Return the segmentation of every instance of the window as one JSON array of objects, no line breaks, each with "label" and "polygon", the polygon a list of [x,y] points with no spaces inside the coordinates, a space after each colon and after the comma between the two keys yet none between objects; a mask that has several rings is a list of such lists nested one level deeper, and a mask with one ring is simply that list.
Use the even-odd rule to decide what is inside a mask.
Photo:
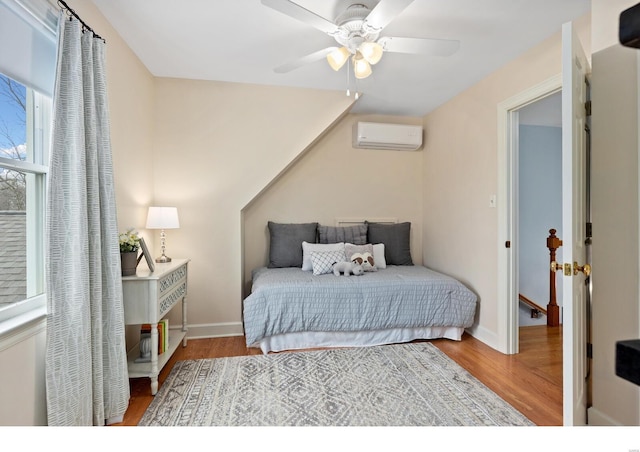
[{"label": "window", "polygon": [[0,321],[19,315],[44,304],[45,285],[44,270],[44,237],[46,182],[51,110],[51,99],[0,73]]},{"label": "window", "polygon": [[46,314],[45,259],[45,231],[46,185],[51,117],[51,99],[53,91],[57,50],[56,30],[59,12],[53,3],[47,0],[0,0],[0,350],[12,342],[14,335],[4,335]]}]

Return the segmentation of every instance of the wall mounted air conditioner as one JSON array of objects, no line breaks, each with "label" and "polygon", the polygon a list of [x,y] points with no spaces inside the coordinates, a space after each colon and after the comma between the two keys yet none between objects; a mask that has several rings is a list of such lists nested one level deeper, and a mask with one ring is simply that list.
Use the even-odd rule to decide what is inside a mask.
[{"label": "wall mounted air conditioner", "polygon": [[422,126],[366,122],[357,122],[354,124],[353,137],[353,147],[357,148],[395,150],[406,150],[411,151],[419,149],[422,145],[423,134],[423,130]]}]

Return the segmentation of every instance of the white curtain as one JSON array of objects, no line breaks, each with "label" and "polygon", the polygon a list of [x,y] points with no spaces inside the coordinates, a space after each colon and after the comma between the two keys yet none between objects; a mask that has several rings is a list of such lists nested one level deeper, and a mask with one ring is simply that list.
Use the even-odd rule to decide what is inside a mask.
[{"label": "white curtain", "polygon": [[84,32],[80,22],[61,13],[59,24],[59,44],[53,106],[54,112],[47,212],[47,284],[48,308],[46,362],[46,384],[48,419],[49,425],[103,425],[121,420],[127,408],[130,394],[127,367],[120,262],[105,74],[105,42],[88,31]]}]

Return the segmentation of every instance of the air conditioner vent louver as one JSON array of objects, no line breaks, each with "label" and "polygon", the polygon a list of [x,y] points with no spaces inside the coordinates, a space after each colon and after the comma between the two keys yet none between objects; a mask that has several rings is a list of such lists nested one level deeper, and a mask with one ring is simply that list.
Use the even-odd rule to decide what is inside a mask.
[{"label": "air conditioner vent louver", "polygon": [[354,124],[353,137],[353,147],[369,149],[404,150],[412,151],[418,149],[422,146],[423,130],[422,126],[365,122],[357,122]]}]

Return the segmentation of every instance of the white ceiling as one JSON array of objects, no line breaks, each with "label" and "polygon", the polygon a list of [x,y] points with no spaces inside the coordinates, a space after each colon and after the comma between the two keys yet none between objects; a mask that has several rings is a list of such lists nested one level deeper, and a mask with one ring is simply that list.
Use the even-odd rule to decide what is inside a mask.
[{"label": "white ceiling", "polygon": [[[347,66],[335,73],[323,59],[285,74],[274,73],[273,68],[334,44],[333,38],[315,28],[265,6],[258,0],[92,0],[154,76],[337,90],[347,90]],[[577,18],[589,11],[591,0],[415,0],[383,30],[381,36],[452,39],[461,41],[459,51],[450,57],[430,57],[387,52],[373,69],[373,75],[357,82],[357,90],[363,94],[352,111],[359,113],[423,116],[520,54],[560,30],[563,23]],[[379,0],[294,0],[301,6],[331,21],[351,3],[365,3],[372,9]],[[355,78],[351,76],[351,89],[353,93]]]}]

